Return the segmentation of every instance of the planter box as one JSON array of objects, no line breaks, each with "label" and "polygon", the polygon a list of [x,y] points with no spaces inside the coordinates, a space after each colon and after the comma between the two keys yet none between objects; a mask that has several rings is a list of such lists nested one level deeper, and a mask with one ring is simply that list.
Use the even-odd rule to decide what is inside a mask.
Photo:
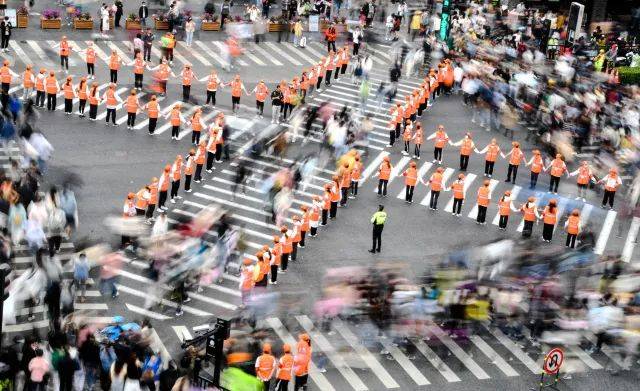
[{"label": "planter box", "polygon": [[169,22],[167,21],[160,21],[156,19],[154,19],[154,28],[157,30],[162,30],[164,31],[169,30]]},{"label": "planter box", "polygon": [[115,23],[114,21],[114,17],[110,16],[112,17],[109,17],[109,26],[110,30],[113,30],[114,28]]},{"label": "planter box", "polygon": [[126,20],[125,22],[125,26],[126,30],[141,30],[142,28],[140,21],[130,20]]},{"label": "planter box", "polygon": [[87,20],[82,20],[75,18],[74,17],[73,24],[74,29],[79,30],[89,30],[93,29],[93,19]]},{"label": "planter box", "polygon": [[17,17],[17,27],[20,28],[24,28],[28,27],[29,16],[25,14],[18,14]]},{"label": "planter box", "polygon": [[201,24],[201,30],[204,31],[220,31],[220,22],[204,22],[204,20]]},{"label": "planter box", "polygon": [[276,23],[268,23],[268,31],[271,32],[279,32],[284,31],[288,28],[288,24]]},{"label": "planter box", "polygon": [[42,29],[60,29],[61,27],[61,19],[42,19],[41,18],[40,23]]}]

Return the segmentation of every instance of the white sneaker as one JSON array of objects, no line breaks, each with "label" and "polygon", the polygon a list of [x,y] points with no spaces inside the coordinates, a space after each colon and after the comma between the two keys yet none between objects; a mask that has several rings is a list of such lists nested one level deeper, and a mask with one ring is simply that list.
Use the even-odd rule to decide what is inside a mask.
[{"label": "white sneaker", "polygon": [[180,196],[177,196],[174,198],[178,199],[182,199],[184,197]]},{"label": "white sneaker", "polygon": [[174,204],[176,203],[175,199],[171,199],[170,202]]},{"label": "white sneaker", "polygon": [[190,190],[185,190],[185,192],[190,193],[192,192],[192,189],[188,189]]}]

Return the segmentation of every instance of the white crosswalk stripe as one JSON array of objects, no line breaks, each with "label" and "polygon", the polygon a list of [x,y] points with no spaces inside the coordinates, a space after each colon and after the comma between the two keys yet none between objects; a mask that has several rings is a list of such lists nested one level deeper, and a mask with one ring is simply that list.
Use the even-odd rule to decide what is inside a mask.
[{"label": "white crosswalk stripe", "polygon": [[617,212],[611,210],[608,211],[606,216],[602,227],[594,248],[594,254],[602,255],[605,249],[610,234],[613,227]]},{"label": "white crosswalk stripe", "polygon": [[301,66],[302,64],[286,52],[287,51],[282,50],[280,46],[272,42],[267,42],[264,44],[270,48],[281,57],[285,59],[292,64],[297,66]]},{"label": "white crosswalk stripe", "polygon": [[429,327],[430,331],[458,358],[473,375],[480,379],[489,379],[490,377],[474,360],[443,331],[437,326],[434,325]]},{"label": "white crosswalk stripe", "polygon": [[[93,48],[95,52],[97,58],[98,58],[108,65],[109,63],[109,57],[97,44],[93,44]],[[88,44],[94,42],[92,41],[85,41],[85,44],[89,45]]]},{"label": "white crosswalk stripe", "polygon": [[119,48],[116,44],[111,41],[107,42],[108,47],[120,57],[121,61],[125,64],[131,63],[134,60],[131,58]]},{"label": "white crosswalk stripe", "polygon": [[[403,156],[397,164],[392,167],[389,178],[388,182],[389,186],[397,177],[401,176],[405,166],[411,161],[411,158],[407,157],[408,156]],[[373,191],[378,193],[378,188],[374,187]]]},{"label": "white crosswalk stripe", "polygon": [[473,335],[469,337],[472,343],[488,357],[497,367],[499,369],[507,376],[510,377],[519,376],[518,372],[512,367],[494,350],[478,335]]},{"label": "white crosswalk stripe", "polygon": [[[511,194],[510,198],[513,205],[513,201],[517,199],[517,197],[520,192],[522,188],[519,186],[515,186],[510,190]],[[493,226],[494,225],[498,225],[499,223],[500,215],[499,210],[492,221]],[[502,197],[501,195],[497,198],[499,199]],[[515,208],[515,203],[514,206]]]},{"label": "white crosswalk stripe", "polygon": [[[494,193],[494,191],[499,182],[499,181],[492,179],[491,178],[489,186],[490,199],[493,199],[494,203],[496,202],[497,198]],[[478,211],[478,205],[475,201],[474,206],[467,216],[470,218],[476,218]]]},{"label": "white crosswalk stripe", "polygon": [[[468,189],[474,181],[476,179],[476,175],[474,174],[468,173],[470,174],[467,174],[464,180],[463,190],[463,194],[466,195]],[[452,196],[445,207],[444,211],[447,212],[451,213],[453,210],[454,197]],[[464,206],[464,201],[463,204]]]},{"label": "white crosswalk stripe", "polygon": [[[442,184],[444,187],[444,185],[455,171],[453,168],[451,168],[447,167],[444,171],[442,175]],[[429,205],[431,196],[431,190],[430,190],[420,203],[420,205]],[[424,181],[428,183],[428,179],[427,179]]]},{"label": "white crosswalk stripe", "polygon": [[32,40],[28,40],[27,43],[36,54],[44,63],[47,67],[51,67],[55,65],[54,64],[40,47],[37,42]]},{"label": "white crosswalk stripe", "polygon": [[640,228],[640,217],[634,216],[632,220],[631,224],[622,252],[622,260],[626,262],[630,262],[633,254],[634,249],[637,243],[638,235]]}]

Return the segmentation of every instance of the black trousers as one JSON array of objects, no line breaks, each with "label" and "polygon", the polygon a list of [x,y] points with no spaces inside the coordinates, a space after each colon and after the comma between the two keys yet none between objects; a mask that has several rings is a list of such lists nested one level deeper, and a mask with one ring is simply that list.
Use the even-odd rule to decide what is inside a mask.
[{"label": "black trousers", "polygon": [[325,77],[325,85],[328,86],[330,85],[331,78],[333,70],[326,70]]},{"label": "black trousers", "polygon": [[352,54],[353,56],[357,56],[359,52],[360,44],[359,42],[357,43],[354,42],[353,45],[353,49]]},{"label": "black trousers", "polygon": [[396,137],[395,136],[395,130],[391,130],[389,133],[389,145],[393,146],[395,142]]},{"label": "black trousers", "polygon": [[93,63],[87,63],[87,71],[88,75],[92,76],[95,75],[95,64]]},{"label": "black trousers", "polygon": [[430,199],[430,203],[429,204],[431,209],[437,209],[437,205],[440,192],[441,191],[431,191]]},{"label": "black trousers", "polygon": [[301,239],[299,243],[299,247],[303,248],[305,247],[306,231],[301,231]]},{"label": "black trousers", "polygon": [[505,229],[507,225],[509,216],[505,215],[500,215],[499,220],[499,227],[503,229]]},{"label": "black trousers", "polygon": [[522,237],[527,238],[531,237],[534,223],[534,221],[524,221],[524,224],[522,233]]},{"label": "black trousers", "polygon": [[67,113],[71,113],[73,108],[73,99],[69,99],[65,98],[64,103],[64,112]]},{"label": "black trousers", "polygon": [[406,184],[405,193],[405,201],[410,202],[414,201],[413,200],[413,197],[415,186],[407,185]]},{"label": "black trousers", "polygon": [[271,265],[270,268],[270,272],[271,282],[273,283],[277,282],[278,265]]},{"label": "black trousers", "polygon": [[543,233],[542,235],[544,240],[552,240],[553,231],[554,229],[554,225],[552,224],[546,224],[546,222],[543,226]]},{"label": "black trousers", "polygon": [[458,198],[454,198],[452,213],[459,215],[461,212],[461,208],[463,203],[463,199]]},{"label": "black trousers", "polygon": [[336,217],[338,205],[338,202],[331,201],[330,205],[330,209],[329,214],[330,219],[334,219]]},{"label": "black trousers", "polygon": [[216,149],[215,156],[216,162],[221,162],[223,147],[223,145],[218,145]]},{"label": "black trousers", "polygon": [[212,169],[215,156],[215,153],[208,151],[207,154],[206,168],[208,171]]},{"label": "black trousers", "polygon": [[387,194],[387,190],[388,180],[384,179],[380,179],[378,185],[378,195],[386,196]]},{"label": "black trousers", "polygon": [[571,248],[575,248],[575,247],[577,236],[576,234],[567,234],[566,242],[566,246]]},{"label": "black trousers", "polygon": [[495,163],[496,162],[486,160],[485,163],[485,165],[484,174],[489,176],[493,175],[493,171]]},{"label": "black trousers", "polygon": [[604,193],[602,204],[604,206],[608,203],[611,208],[613,208],[615,195],[615,191],[613,191],[605,190]]},{"label": "black trousers", "polygon": [[3,49],[7,49],[9,45],[10,35],[7,35],[3,34],[1,38],[1,43],[0,47]]},{"label": "black trousers", "polygon": [[316,84],[316,89],[319,90],[321,86],[323,78],[322,76],[318,76]]},{"label": "black trousers", "polygon": [[322,210],[321,219],[321,225],[325,226],[327,223],[328,218],[328,214],[329,210],[328,209],[324,209]]},{"label": "black trousers", "polygon": [[291,261],[294,262],[297,260],[297,255],[298,243],[296,242],[292,242],[292,251],[290,257]]},{"label": "black trousers", "polygon": [[287,391],[288,389],[289,380],[285,380],[279,379],[276,384],[277,384],[277,389],[274,391]]},{"label": "black trousers", "polygon": [[178,192],[180,185],[180,180],[176,180],[171,183],[170,198],[172,199],[178,196]]},{"label": "black trousers", "polygon": [[178,137],[179,135],[180,130],[180,126],[178,125],[172,125],[172,137]]},{"label": "black trousers", "polygon": [[486,219],[487,208],[488,207],[479,205],[478,207],[477,220],[478,223],[485,223]]},{"label": "black trousers", "polygon": [[166,190],[164,191],[160,191],[159,194],[159,198],[158,207],[164,207],[167,197],[167,192]]},{"label": "black trousers", "polygon": [[143,86],[143,74],[136,74],[138,73],[134,74],[134,87],[138,88],[142,88]]},{"label": "black trousers", "polygon": [[373,242],[372,246],[372,250],[380,252],[381,250],[381,241],[384,224],[373,224],[373,229],[372,236]]},{"label": "black trousers", "polygon": [[143,47],[143,59],[146,61],[151,61],[151,56],[152,46],[150,45],[146,45],[146,43]]},{"label": "black trousers", "polygon": [[47,110],[52,111],[54,111],[56,107],[57,103],[57,97],[55,93],[48,93],[47,96]]},{"label": "black trousers", "polygon": [[550,177],[549,192],[557,192],[560,180],[560,177],[555,176],[551,175]]},{"label": "black trousers", "polygon": [[315,237],[317,233],[317,227],[310,227],[310,236]]},{"label": "black trousers", "polygon": [[414,149],[414,154],[416,157],[420,157],[420,152],[421,144],[415,144]]},{"label": "black trousers", "polygon": [[507,179],[506,181],[509,182],[511,181],[515,183],[518,169],[518,165],[509,164],[508,168]]},{"label": "black trousers", "polygon": [[404,143],[404,151],[408,153],[409,153],[410,147],[410,142],[409,140],[405,140]]},{"label": "black trousers", "polygon": [[460,170],[462,171],[466,171],[468,166],[469,160],[469,155],[460,155]]},{"label": "black trousers", "polygon": [[340,204],[341,206],[345,206],[347,204],[348,196],[349,191],[350,187],[341,187],[341,197]]},{"label": "black trousers", "polygon": [[113,83],[117,83],[118,70],[110,69],[110,82]]},{"label": "black trousers", "polygon": [[327,41],[327,49],[329,53],[332,49],[335,53],[336,52],[336,48],[335,41]]},{"label": "black trousers", "polygon": [[134,112],[132,113],[127,113],[127,125],[132,127],[135,125],[136,113]]},{"label": "black trousers", "polygon": [[[342,64],[341,67],[340,71],[341,75],[344,75],[346,72],[347,68],[347,64]],[[336,78],[337,80],[337,76],[336,74]]]},{"label": "black trousers", "polygon": [[68,60],[68,56],[60,56],[60,63],[62,68],[67,70],[69,69]]},{"label": "black trousers", "polygon": [[157,124],[157,118],[149,118],[149,130],[148,128],[149,134],[154,134]]},{"label": "black trousers", "polygon": [[145,217],[148,218],[148,219],[153,217],[153,213],[155,209],[156,205],[154,204],[148,204],[148,206],[146,212]]},{"label": "black trousers", "polygon": [[36,93],[36,98],[35,102],[36,106],[43,107],[44,107],[45,101],[45,96],[46,96],[44,91],[41,91],[37,90]]},{"label": "black trousers", "polygon": [[264,107],[264,102],[262,102],[258,100],[256,100],[256,105],[258,113],[261,117],[263,115]]},{"label": "black trousers", "polygon": [[79,102],[79,106],[78,110],[80,114],[84,115],[86,104],[87,100],[85,99],[80,99]]},{"label": "black trousers", "polygon": [[234,113],[236,109],[240,104],[240,97],[238,97],[232,96],[232,110]]},{"label": "black trousers", "polygon": [[434,150],[434,159],[440,161],[442,160],[442,148],[435,147]]},{"label": "black trousers", "polygon": [[[401,122],[397,122],[395,128],[395,137],[397,140],[400,136],[402,127],[401,125]],[[405,121],[405,125],[406,127],[406,123]]]},{"label": "black trousers", "polygon": [[359,181],[351,181],[351,193],[353,197],[357,196],[358,192]]},{"label": "black trousers", "polygon": [[115,108],[109,109],[111,108],[107,108],[106,123],[109,123],[110,118],[112,122],[115,126],[116,122],[116,110]]},{"label": "black trousers", "polygon": [[536,173],[532,171],[530,177],[530,189],[534,189],[536,187],[538,178],[539,177],[539,173]]},{"label": "black trousers", "polygon": [[97,116],[98,105],[96,105],[90,104],[89,109],[89,118],[93,119],[95,120]]},{"label": "black trousers", "polygon": [[60,235],[55,235],[48,238],[49,255],[51,259],[55,254],[57,252],[60,250],[61,242],[62,239]]},{"label": "black trousers", "polygon": [[192,144],[196,145],[199,144],[200,141],[201,131],[192,131],[192,136],[191,140]]},{"label": "black trousers", "polygon": [[290,257],[290,253],[283,253],[281,257],[281,269],[283,272],[287,270]]},{"label": "black trousers", "polygon": [[207,90],[207,94],[206,103],[207,104],[211,103],[214,107],[216,104],[216,92],[218,91],[213,91]]},{"label": "black trousers", "polygon": [[183,85],[182,92],[183,90],[183,96],[182,101],[185,102],[189,100],[190,94],[190,90],[191,86],[189,85]]},{"label": "black trousers", "polygon": [[202,180],[201,174],[203,165],[201,164],[197,164],[196,166],[194,178],[194,181],[199,182]]}]

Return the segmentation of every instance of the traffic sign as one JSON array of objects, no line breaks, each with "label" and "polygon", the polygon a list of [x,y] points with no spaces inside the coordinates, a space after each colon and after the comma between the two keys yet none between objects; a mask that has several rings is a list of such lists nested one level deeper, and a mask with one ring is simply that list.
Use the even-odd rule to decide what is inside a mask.
[{"label": "traffic sign", "polygon": [[559,348],[554,348],[546,355],[544,361],[543,365],[543,369],[546,374],[550,375],[558,373],[563,363],[564,355],[563,351]]}]

